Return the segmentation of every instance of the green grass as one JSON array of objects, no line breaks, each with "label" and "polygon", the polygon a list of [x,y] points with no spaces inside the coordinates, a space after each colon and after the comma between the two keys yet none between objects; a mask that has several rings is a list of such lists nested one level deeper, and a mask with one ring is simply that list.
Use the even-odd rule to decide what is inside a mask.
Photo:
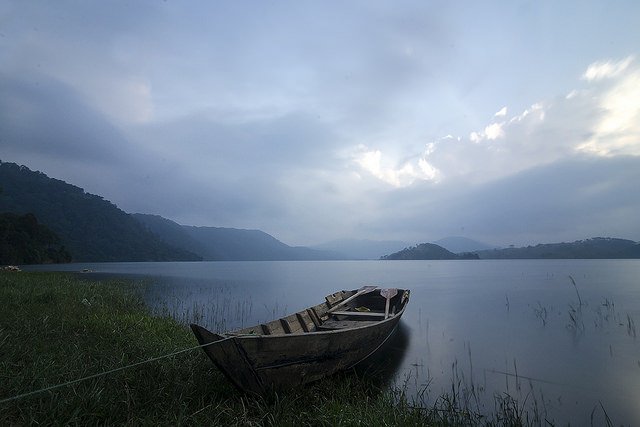
[{"label": "green grass", "polygon": [[[440,400],[441,406],[428,409],[413,407],[398,389],[382,389],[374,383],[353,373],[336,376],[284,394],[265,397],[246,396],[234,389],[200,350],[196,350],[0,404],[0,425],[96,425],[327,425],[467,425],[472,423],[522,425],[517,414],[504,421],[500,416],[489,422],[477,415],[460,410],[444,395]],[[139,290],[142,285],[120,281],[84,281],[73,275],[50,273],[2,273],[0,280],[0,400],[107,371],[197,345],[187,327],[170,318],[152,316],[141,300]]]}]

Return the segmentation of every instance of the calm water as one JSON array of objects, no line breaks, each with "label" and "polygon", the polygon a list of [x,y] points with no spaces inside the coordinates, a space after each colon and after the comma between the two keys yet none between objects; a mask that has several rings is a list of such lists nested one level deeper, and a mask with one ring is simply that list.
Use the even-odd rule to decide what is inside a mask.
[{"label": "calm water", "polygon": [[[156,311],[169,313],[186,322],[195,320],[215,330],[231,329],[269,320],[316,303],[335,290],[357,288],[369,284],[412,289],[411,299],[397,338],[381,357],[388,362],[387,373],[395,384],[430,404],[441,392],[455,392],[468,398],[469,406],[487,412],[494,410],[494,394],[510,393],[524,407],[560,424],[584,425],[604,423],[604,409],[614,424],[640,425],[640,340],[640,260],[501,260],[497,261],[395,261],[132,263],[77,264],[53,267],[68,270],[92,269],[94,275],[129,275],[149,282],[145,298]],[[51,269],[51,266],[34,266],[29,269]]]}]

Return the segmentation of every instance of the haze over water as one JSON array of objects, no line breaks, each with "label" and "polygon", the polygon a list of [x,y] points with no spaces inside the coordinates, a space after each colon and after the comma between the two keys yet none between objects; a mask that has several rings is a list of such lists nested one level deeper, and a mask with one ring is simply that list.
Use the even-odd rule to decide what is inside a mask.
[{"label": "haze over water", "polygon": [[640,260],[511,260],[507,261],[390,261],[141,263],[78,264],[51,266],[32,266],[27,269],[60,269],[76,271],[89,267],[99,279],[114,274],[147,281],[145,299],[158,312],[167,312],[184,322],[196,321],[214,330],[227,330],[269,320],[319,302],[329,293],[342,289],[353,289],[368,284],[411,289],[411,299],[396,339],[376,361],[383,361],[394,383],[428,405],[443,392],[452,392],[452,383],[462,396],[469,396],[470,407],[488,413],[493,411],[493,394],[509,393],[526,409],[561,424],[581,425],[605,423],[604,410],[615,424],[640,424],[640,343],[636,329],[640,327]]}]

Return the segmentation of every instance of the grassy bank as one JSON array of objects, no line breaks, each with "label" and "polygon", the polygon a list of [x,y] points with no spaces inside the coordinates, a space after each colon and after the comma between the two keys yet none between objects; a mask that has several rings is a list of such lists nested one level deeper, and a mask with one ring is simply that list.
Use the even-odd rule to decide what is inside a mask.
[{"label": "grassy bank", "polygon": [[[0,404],[0,425],[53,424],[207,425],[433,425],[464,424],[483,419],[450,406],[445,396],[442,406],[428,410],[414,408],[395,391],[381,390],[374,384],[355,375],[340,375],[282,395],[263,398],[245,396],[234,389],[215,368],[200,349],[178,355]],[[72,275],[48,273],[0,273],[0,400],[111,370],[197,345],[187,327],[171,319],[152,316],[142,302],[135,284],[116,281],[95,282],[82,280]],[[521,423],[518,417],[497,417],[498,424],[517,425]]]}]

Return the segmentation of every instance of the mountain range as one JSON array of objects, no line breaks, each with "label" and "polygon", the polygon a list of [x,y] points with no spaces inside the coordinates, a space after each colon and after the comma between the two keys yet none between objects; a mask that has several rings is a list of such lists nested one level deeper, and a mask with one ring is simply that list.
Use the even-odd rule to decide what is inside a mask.
[{"label": "mountain range", "polygon": [[[530,258],[640,258],[640,244],[626,239],[598,238],[567,243],[545,244],[523,248],[500,249],[463,237],[450,237],[413,246],[401,241],[379,241],[346,239],[333,241],[311,247],[289,246],[263,231],[217,227],[199,227],[180,224],[157,215],[126,213],[115,205],[99,196],[87,193],[83,189],[20,165],[0,161],[0,213],[23,215],[32,214],[31,223],[40,224],[55,233],[56,250],[67,251],[75,262],[144,261],[253,260],[257,261],[292,260],[393,259],[507,259]],[[19,218],[8,217],[12,222],[7,222],[13,229],[6,231],[16,235],[15,223]],[[69,259],[66,255],[59,259]]]},{"label": "mountain range", "polygon": [[151,232],[155,234],[171,245],[186,249],[197,254],[207,261],[217,260],[222,261],[275,260],[315,260],[344,259],[343,255],[305,247],[295,247],[289,246],[263,231],[242,229],[215,227],[199,227],[182,225],[157,215],[139,214],[133,214],[133,217],[146,227]]},{"label": "mountain range", "polygon": [[570,242],[543,244],[518,248],[510,248],[485,250],[474,252],[482,259],[617,259],[640,258],[640,243],[625,239],[615,238],[596,237],[594,238]]},{"label": "mountain range", "polygon": [[201,260],[200,256],[186,250],[171,246],[146,229],[134,218],[99,196],[86,193],[83,189],[59,180],[50,178],[44,174],[13,163],[0,162],[0,212],[8,212],[22,215],[30,213],[34,215],[39,223],[45,225],[59,237],[62,244],[70,253],[73,261],[162,261],[177,260],[184,261]]},{"label": "mountain range", "polygon": [[404,249],[395,253],[383,256],[381,259],[386,260],[443,260],[466,259],[479,259],[477,254],[470,253],[456,254],[434,243],[423,243],[418,245]]},{"label": "mountain range", "polygon": [[0,161],[0,212],[8,212],[20,215],[33,214],[39,222],[54,231],[75,262],[144,261],[252,260],[311,260],[344,259],[344,255],[303,247],[292,247],[261,231],[214,227],[202,227],[184,226],[159,216],[126,213],[110,202],[97,195],[86,193],[83,189],[20,165]]},{"label": "mountain range", "polygon": [[589,239],[569,242],[546,244],[517,248],[493,249],[472,251],[456,254],[432,243],[424,243],[413,247],[409,247],[397,252],[382,257],[381,259],[390,260],[434,260],[457,259],[619,259],[640,258],[640,243],[625,239],[596,237]]}]

